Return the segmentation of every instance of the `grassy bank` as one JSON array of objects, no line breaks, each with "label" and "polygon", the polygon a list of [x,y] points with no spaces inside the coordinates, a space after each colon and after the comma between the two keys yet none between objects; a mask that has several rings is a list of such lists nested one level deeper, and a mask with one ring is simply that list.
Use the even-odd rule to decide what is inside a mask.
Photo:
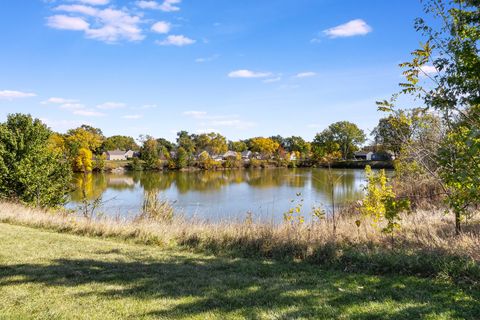
[{"label": "grassy bank", "polygon": [[284,225],[257,224],[251,221],[222,223],[213,224],[176,218],[171,223],[160,223],[150,220],[143,219],[131,222],[122,220],[102,219],[93,220],[30,209],[15,204],[3,203],[0,206],[0,222],[15,224],[80,235],[127,240],[134,243],[147,244],[169,249],[188,248],[197,252],[233,257],[266,258],[275,260],[304,261],[317,265],[343,270],[368,272],[372,274],[399,274],[441,278],[446,280],[478,286],[480,282],[480,223],[471,220],[462,236],[455,236],[451,217],[439,212],[420,212],[404,217],[401,230],[397,231],[393,237],[384,234],[369,221],[364,221],[359,228],[354,222],[358,217],[344,216],[337,220],[335,234],[331,220],[322,220],[312,224]]},{"label": "grassy bank", "polygon": [[306,263],[220,257],[176,249],[166,249],[117,241],[63,234],[0,223],[0,319],[207,319],[386,319],[475,319],[480,313],[480,291],[463,286],[455,285],[448,282],[411,276],[379,276],[330,270]]}]

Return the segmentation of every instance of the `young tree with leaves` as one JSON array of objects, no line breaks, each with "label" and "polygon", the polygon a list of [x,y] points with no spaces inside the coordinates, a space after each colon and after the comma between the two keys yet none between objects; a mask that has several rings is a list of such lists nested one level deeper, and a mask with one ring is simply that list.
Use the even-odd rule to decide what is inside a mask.
[{"label": "young tree with leaves", "polygon": [[9,199],[17,199],[24,203],[34,205],[38,207],[55,207],[65,203],[67,194],[70,190],[71,170],[63,155],[48,144],[52,133],[39,119],[33,119],[30,115],[16,114],[11,114],[5,123],[0,124],[0,196]]},{"label": "young tree with leaves", "polygon": [[461,232],[461,220],[470,205],[480,203],[480,189],[476,180],[464,180],[465,177],[479,177],[480,168],[477,164],[477,152],[480,142],[477,138],[480,119],[477,109],[480,104],[480,4],[478,0],[429,0],[424,2],[425,13],[437,19],[438,27],[430,27],[422,17],[416,20],[415,27],[426,39],[425,43],[412,53],[412,60],[400,65],[404,70],[406,82],[400,84],[402,90],[393,96],[390,101],[383,101],[378,103],[380,110],[398,114],[397,99],[399,95],[411,95],[425,103],[425,109],[438,113],[445,129],[444,138],[438,141],[434,152],[423,150],[423,154],[427,155],[438,169],[434,171],[425,168],[425,170],[438,180],[445,192],[449,204],[455,215],[455,229],[457,234]]}]

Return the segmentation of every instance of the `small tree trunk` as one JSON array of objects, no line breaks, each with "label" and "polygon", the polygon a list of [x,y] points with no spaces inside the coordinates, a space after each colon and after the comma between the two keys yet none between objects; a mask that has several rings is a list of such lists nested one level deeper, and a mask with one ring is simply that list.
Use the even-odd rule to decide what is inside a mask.
[{"label": "small tree trunk", "polygon": [[455,231],[456,235],[460,235],[461,231],[462,233],[461,224],[461,217],[460,213],[456,212],[455,213]]}]

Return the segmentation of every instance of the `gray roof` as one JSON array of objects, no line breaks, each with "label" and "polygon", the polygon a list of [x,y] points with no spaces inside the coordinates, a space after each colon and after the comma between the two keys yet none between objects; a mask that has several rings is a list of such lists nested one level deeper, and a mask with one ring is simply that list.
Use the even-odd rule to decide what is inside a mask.
[{"label": "gray roof", "polygon": [[111,156],[113,155],[114,156],[122,156],[126,154],[126,151],[120,150],[115,150],[111,151],[107,151],[107,154]]}]

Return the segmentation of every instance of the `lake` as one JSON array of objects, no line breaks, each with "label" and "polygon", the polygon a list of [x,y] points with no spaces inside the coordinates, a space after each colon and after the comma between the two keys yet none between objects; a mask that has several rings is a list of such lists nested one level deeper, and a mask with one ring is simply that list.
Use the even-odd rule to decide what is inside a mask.
[{"label": "lake", "polygon": [[195,217],[210,221],[238,219],[243,220],[250,212],[255,220],[277,222],[283,220],[283,214],[300,203],[304,204],[302,211],[307,217],[311,212],[313,207],[323,206],[329,210],[332,203],[332,189],[330,181],[336,181],[334,189],[336,207],[362,198],[365,181],[365,174],[363,170],[347,169],[332,169],[330,176],[328,169],[312,168],[299,168],[295,169],[261,169],[224,171],[164,172],[129,172],[121,174],[105,173],[89,174],[85,180],[81,175],[75,177],[76,190],[72,193],[67,207],[72,208],[78,207],[82,199],[84,185],[86,197],[91,200],[101,197],[103,204],[99,211],[110,216],[118,216],[131,219],[140,213],[145,194],[151,192],[158,193],[159,198],[171,201],[177,212],[189,217]]}]

